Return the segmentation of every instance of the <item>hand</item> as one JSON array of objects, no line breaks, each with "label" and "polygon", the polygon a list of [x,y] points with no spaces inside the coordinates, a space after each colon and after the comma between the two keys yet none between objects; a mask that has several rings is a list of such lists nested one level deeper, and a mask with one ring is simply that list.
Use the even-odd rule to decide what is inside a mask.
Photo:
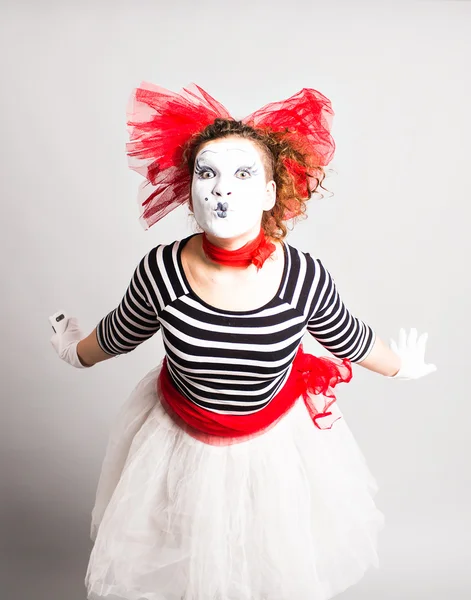
[{"label": "hand", "polygon": [[85,337],[78,325],[77,319],[74,317],[67,317],[67,323],[64,331],[56,333],[51,337],[50,341],[60,358],[71,365],[77,368],[88,368],[92,365],[85,365],[81,363],[77,353],[77,345],[79,341]]},{"label": "hand", "polygon": [[424,333],[417,339],[417,329],[413,328],[407,336],[405,331],[402,327],[399,334],[399,340],[398,344],[393,340],[390,341],[390,349],[401,358],[401,367],[398,373],[390,378],[405,379],[416,379],[424,376],[437,370],[437,367],[433,364],[426,364],[424,359],[426,342],[428,337],[428,333]]}]

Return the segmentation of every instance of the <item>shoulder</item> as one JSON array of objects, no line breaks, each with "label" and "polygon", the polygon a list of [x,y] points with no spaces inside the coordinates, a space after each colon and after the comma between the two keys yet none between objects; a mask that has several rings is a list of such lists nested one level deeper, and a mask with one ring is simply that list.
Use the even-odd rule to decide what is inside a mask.
[{"label": "shoulder", "polygon": [[313,255],[309,252],[301,250],[291,245],[287,245],[287,250],[289,247],[290,273],[290,279],[298,285],[308,288],[320,289],[329,288],[335,283],[332,275],[323,263],[321,259]]},{"label": "shoulder", "polygon": [[176,239],[170,242],[157,244],[153,247],[142,257],[141,262],[152,262],[167,263],[175,258],[180,247],[186,243],[191,236],[180,239]]},{"label": "shoulder", "polygon": [[156,280],[161,274],[166,273],[171,276],[175,273],[178,268],[177,261],[178,247],[185,240],[175,240],[168,243],[161,243],[154,246],[143,255],[136,267],[136,274],[147,284]]},{"label": "shoulder", "polygon": [[321,271],[326,270],[321,260],[317,257],[313,256],[310,252],[304,251],[284,241],[288,254],[293,264],[304,265],[308,268],[312,270],[316,270]]},{"label": "shoulder", "polygon": [[146,288],[154,303],[161,310],[176,298],[186,293],[186,287],[182,276],[181,259],[179,251],[180,246],[187,238],[182,240],[178,239],[167,243],[161,243],[156,245],[147,252],[141,259],[137,269],[139,278],[142,282],[143,287]]}]

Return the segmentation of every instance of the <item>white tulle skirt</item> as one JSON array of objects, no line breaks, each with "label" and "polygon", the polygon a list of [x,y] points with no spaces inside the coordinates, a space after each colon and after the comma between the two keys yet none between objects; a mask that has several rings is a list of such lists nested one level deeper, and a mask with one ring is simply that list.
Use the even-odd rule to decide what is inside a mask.
[{"label": "white tulle skirt", "polygon": [[[378,487],[343,417],[328,430],[319,430],[314,426],[302,399],[270,430],[249,441],[223,446],[208,445],[195,439],[176,425],[161,405],[156,387],[160,364],[140,381],[124,404],[111,430],[92,514],[91,537],[94,543],[85,579],[89,600],[327,600],[360,580],[369,566],[378,566],[377,535],[384,525],[384,517],[372,501]],[[332,408],[341,414],[336,402]]]}]

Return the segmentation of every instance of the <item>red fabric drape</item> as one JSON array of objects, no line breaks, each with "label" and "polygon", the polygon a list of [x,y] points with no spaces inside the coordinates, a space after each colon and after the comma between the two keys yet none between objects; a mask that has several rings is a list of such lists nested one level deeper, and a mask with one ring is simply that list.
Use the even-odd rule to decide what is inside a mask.
[{"label": "red fabric drape", "polygon": [[[170,416],[188,433],[197,439],[213,445],[226,445],[243,441],[253,438],[274,426],[292,407],[301,395],[311,418],[318,429],[330,429],[335,421],[342,417],[328,419],[333,415],[329,408],[336,400],[333,388],[340,382],[349,382],[352,377],[351,362],[347,359],[320,357],[305,353],[301,344],[294,360],[291,372],[283,387],[269,403],[266,407],[254,413],[233,415],[216,413],[203,408],[190,401],[176,389],[169,373],[165,356],[157,383],[159,395],[163,406]],[[324,396],[324,405],[322,410],[318,410],[314,396]]]}]

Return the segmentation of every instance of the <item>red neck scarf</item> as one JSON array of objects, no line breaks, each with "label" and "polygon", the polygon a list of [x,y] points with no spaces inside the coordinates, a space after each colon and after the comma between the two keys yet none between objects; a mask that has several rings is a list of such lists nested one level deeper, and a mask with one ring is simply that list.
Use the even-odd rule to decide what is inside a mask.
[{"label": "red neck scarf", "polygon": [[235,250],[227,250],[213,244],[208,239],[205,233],[203,233],[202,247],[207,257],[220,264],[235,266],[246,267],[253,263],[259,270],[267,258],[276,250],[276,246],[265,237],[264,229],[260,229],[258,236],[244,245],[240,248]]}]

